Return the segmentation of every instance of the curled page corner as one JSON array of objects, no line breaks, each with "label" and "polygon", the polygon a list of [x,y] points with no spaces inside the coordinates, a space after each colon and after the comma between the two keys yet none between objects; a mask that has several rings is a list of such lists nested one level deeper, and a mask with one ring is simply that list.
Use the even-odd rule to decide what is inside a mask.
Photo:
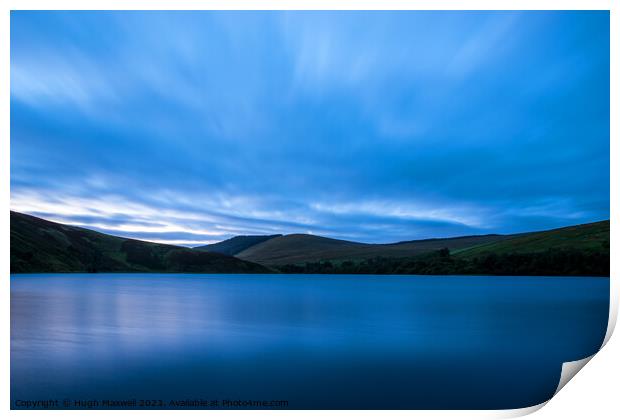
[{"label": "curled page corner", "polygon": [[514,418],[526,416],[535,412],[539,410],[545,406],[549,401],[549,400],[533,406],[515,409],[503,410],[499,411],[493,418]]},{"label": "curled page corner", "polygon": [[615,285],[618,282],[610,282],[610,304],[608,324],[606,334],[602,343],[601,348],[605,346],[611,337],[615,329],[616,323],[618,316],[618,299],[611,298],[613,296],[617,296],[619,287]]},{"label": "curled page corner", "polygon": [[562,367],[561,376],[558,385],[554,394],[554,396],[584,367],[594,356],[593,355],[579,360],[568,362],[563,363]]},{"label": "curled page corner", "polygon": [[[554,397],[595,355],[595,354],[588,357],[574,361],[566,362],[562,364],[561,376],[557,387],[553,395]],[[550,400],[550,399],[534,406],[517,409],[513,409],[501,411],[498,414],[495,418],[513,418],[525,416],[533,413],[544,407]]]}]

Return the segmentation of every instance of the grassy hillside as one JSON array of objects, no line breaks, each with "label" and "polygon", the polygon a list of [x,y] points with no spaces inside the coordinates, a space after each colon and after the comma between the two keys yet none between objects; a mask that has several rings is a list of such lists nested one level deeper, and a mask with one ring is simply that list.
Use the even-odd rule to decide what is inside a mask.
[{"label": "grassy hillside", "polygon": [[212,252],[217,252],[222,254],[234,256],[248,248],[268,240],[278,237],[283,235],[246,235],[242,236],[238,236],[216,243],[208,245],[196,247],[195,249]]},{"label": "grassy hillside", "polygon": [[542,252],[550,250],[564,250],[569,249],[587,252],[597,252],[609,254],[610,240],[610,220],[599,222],[572,226],[546,231],[530,233],[511,238],[507,238],[489,243],[463,248],[451,253],[460,258],[470,259],[491,254],[500,254],[517,253],[521,254]]},{"label": "grassy hillside", "polygon": [[491,242],[514,236],[489,235],[460,237],[441,239],[430,239],[402,242],[391,244],[369,244],[339,240],[306,234],[294,234],[277,237],[248,248],[234,256],[242,259],[268,265],[274,266],[331,260],[361,260],[378,257],[393,258],[404,258],[427,253],[445,248],[458,249]]},{"label": "grassy hillside", "polygon": [[572,276],[610,276],[609,221],[574,226],[542,232],[536,232],[509,237],[497,237],[491,242],[452,250],[447,247],[437,251],[400,258],[381,256],[361,260],[325,261],[280,265],[278,269],[282,272],[291,273],[377,274],[470,274]]},{"label": "grassy hillside", "polygon": [[[11,272],[191,272],[214,273],[256,273],[271,272],[264,264],[285,273],[364,273],[387,274],[487,274],[510,275],[586,275],[609,276],[609,221],[586,224],[545,231],[514,235],[493,235],[421,240],[386,244],[367,244],[302,234],[279,236],[253,236],[239,237],[200,249],[193,249],[116,237],[81,228],[59,224],[11,211]],[[241,249],[234,257],[223,254]],[[221,253],[205,251],[205,249],[220,249]]]},{"label": "grassy hillside", "polygon": [[85,229],[59,224],[16,212],[11,212],[11,273],[34,272],[189,272],[212,273],[260,273],[270,271],[255,263],[240,260],[231,256],[174,246],[141,241],[112,236]]}]

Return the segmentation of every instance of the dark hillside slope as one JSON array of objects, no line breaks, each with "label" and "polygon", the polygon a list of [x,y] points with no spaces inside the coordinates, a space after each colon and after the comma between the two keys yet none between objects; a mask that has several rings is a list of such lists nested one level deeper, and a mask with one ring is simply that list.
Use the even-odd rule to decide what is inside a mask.
[{"label": "dark hillside slope", "polygon": [[240,260],[231,256],[168,245],[123,238],[104,234],[90,230],[56,223],[35,217],[11,211],[11,273],[36,272],[186,272],[209,273],[260,273],[270,271],[255,263]]},{"label": "dark hillside slope", "polygon": [[288,273],[339,274],[381,274],[466,275],[559,276],[595,276],[610,277],[609,220],[540,232],[529,233],[511,237],[497,237],[494,242],[454,250],[447,247],[440,250],[403,258],[381,256],[359,260],[329,261],[311,262],[294,264],[278,265],[277,270]]},{"label": "dark hillside slope", "polygon": [[609,255],[610,245],[610,220],[578,225],[545,231],[535,232],[519,235],[518,237],[508,238],[490,243],[464,248],[453,253],[456,257],[469,259],[490,254],[520,254],[545,252],[549,250],[574,250],[589,253],[596,252]]},{"label": "dark hillside slope", "polygon": [[219,253],[233,256],[243,251],[248,248],[268,240],[278,237],[283,235],[245,235],[241,236],[238,236],[219,242],[194,248],[199,250]]},{"label": "dark hillside slope", "polygon": [[439,250],[443,248],[456,249],[492,242],[512,236],[493,235],[471,236],[441,239],[433,239],[409,241],[390,244],[369,244],[339,240],[306,234],[293,234],[274,238],[251,247],[235,255],[242,259],[272,266],[331,260],[360,260],[377,257],[394,258],[404,258]]}]

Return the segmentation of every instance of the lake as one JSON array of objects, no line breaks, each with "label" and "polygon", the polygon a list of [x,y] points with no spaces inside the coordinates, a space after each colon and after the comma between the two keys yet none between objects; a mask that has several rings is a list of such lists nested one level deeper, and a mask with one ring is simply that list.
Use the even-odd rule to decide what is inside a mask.
[{"label": "lake", "polygon": [[437,409],[485,409],[518,408],[539,404],[552,396],[559,381],[562,363],[586,357],[599,350],[607,327],[609,300],[609,278],[543,277],[320,275],[67,274],[11,275],[11,407],[22,408],[25,400],[93,401],[93,408],[117,408],[101,400],[127,401],[153,408],[178,408],[169,402],[204,405],[189,408],[259,408],[251,401],[267,401],[263,407],[297,409],[364,409],[368,408]]}]

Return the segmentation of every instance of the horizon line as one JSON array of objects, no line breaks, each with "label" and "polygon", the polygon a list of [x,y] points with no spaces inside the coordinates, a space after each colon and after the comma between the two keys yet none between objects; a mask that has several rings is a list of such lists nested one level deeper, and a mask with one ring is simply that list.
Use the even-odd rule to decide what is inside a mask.
[{"label": "horizon line", "polygon": [[546,232],[572,227],[594,224],[599,223],[610,222],[610,218],[583,223],[561,226],[549,229],[511,233],[490,233],[474,235],[465,235],[438,237],[432,237],[384,243],[376,243],[360,242],[333,238],[328,236],[324,236],[298,232],[274,234],[246,235],[235,235],[223,240],[202,245],[191,246],[187,246],[134,238],[123,236],[109,234],[89,227],[58,222],[27,213],[21,212],[16,210],[10,209],[10,213],[15,213],[52,223],[61,225],[91,231],[103,235],[110,236],[122,239],[176,247],[190,249],[195,249],[221,243],[239,237],[249,237],[270,236],[279,237],[297,235],[313,236],[338,241],[354,243],[366,245],[393,245],[411,242],[418,242],[447,239],[452,239],[491,236],[514,236]]}]

